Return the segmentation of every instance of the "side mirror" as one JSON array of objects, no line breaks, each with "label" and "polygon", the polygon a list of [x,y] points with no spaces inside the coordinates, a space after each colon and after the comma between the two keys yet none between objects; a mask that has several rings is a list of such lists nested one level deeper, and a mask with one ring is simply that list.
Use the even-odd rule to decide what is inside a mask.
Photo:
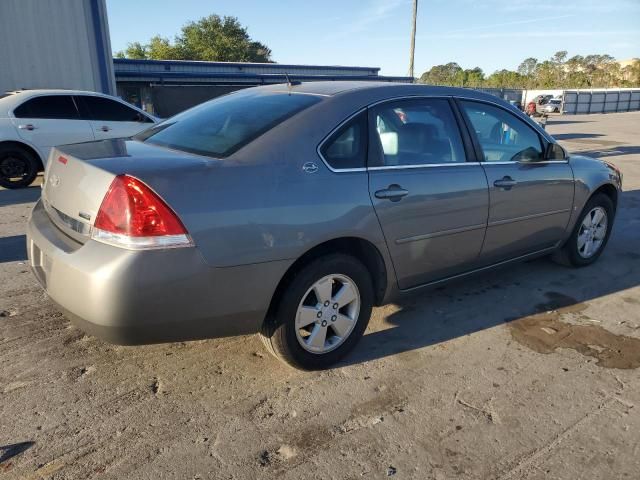
[{"label": "side mirror", "polygon": [[545,154],[545,160],[563,160],[567,158],[565,150],[559,145],[555,143],[548,143]]}]

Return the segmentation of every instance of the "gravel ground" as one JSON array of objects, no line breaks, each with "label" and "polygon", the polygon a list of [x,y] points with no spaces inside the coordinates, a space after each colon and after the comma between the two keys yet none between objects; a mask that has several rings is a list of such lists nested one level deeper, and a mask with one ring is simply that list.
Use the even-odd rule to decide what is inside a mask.
[{"label": "gravel ground", "polygon": [[547,127],[570,151],[586,151],[614,162],[624,171],[624,191],[611,241],[597,265],[578,270],[564,268],[542,259],[407,298],[403,302],[376,309],[366,336],[345,362],[333,370],[317,373],[295,372],[267,354],[256,336],[140,347],[114,347],[88,336],[69,324],[43,293],[28,270],[24,248],[24,224],[40,188],[0,192],[0,477],[11,479],[65,478],[294,479],[309,478],[494,479],[637,479],[640,466],[640,250],[640,112],[603,115],[553,117]]}]

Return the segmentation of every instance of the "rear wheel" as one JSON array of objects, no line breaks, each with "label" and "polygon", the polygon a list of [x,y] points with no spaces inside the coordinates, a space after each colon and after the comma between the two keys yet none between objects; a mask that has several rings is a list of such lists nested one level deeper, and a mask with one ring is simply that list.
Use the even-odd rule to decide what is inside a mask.
[{"label": "rear wheel", "polygon": [[327,368],[338,361],[351,350],[362,336],[370,318],[373,304],[373,288],[369,272],[361,262],[350,256],[342,254],[332,254],[315,260],[300,269],[288,283],[280,299],[273,318],[266,322],[261,336],[268,349],[280,359],[297,368],[312,370]]},{"label": "rear wheel", "polygon": [[22,188],[30,185],[36,177],[39,169],[39,163],[33,154],[24,149],[17,146],[0,146],[0,186],[10,189]]},{"label": "rear wheel", "polygon": [[596,194],[588,201],[581,214],[571,236],[561,250],[554,255],[555,260],[565,265],[577,267],[589,265],[597,260],[602,253],[608,240],[612,228],[615,211],[613,203],[609,197],[603,194]]}]

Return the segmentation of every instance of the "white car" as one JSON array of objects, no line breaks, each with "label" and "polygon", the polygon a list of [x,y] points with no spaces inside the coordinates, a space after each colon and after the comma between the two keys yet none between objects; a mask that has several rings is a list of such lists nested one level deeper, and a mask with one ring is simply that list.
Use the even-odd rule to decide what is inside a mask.
[{"label": "white car", "polygon": [[551,113],[560,112],[560,111],[562,107],[562,99],[556,98],[551,98],[543,107],[543,111],[546,113]]},{"label": "white car", "polygon": [[0,186],[7,188],[21,188],[31,184],[38,172],[44,169],[52,146],[97,140],[132,136],[150,127],[159,120],[149,114],[115,97],[93,92],[65,90],[26,90],[0,94]]}]

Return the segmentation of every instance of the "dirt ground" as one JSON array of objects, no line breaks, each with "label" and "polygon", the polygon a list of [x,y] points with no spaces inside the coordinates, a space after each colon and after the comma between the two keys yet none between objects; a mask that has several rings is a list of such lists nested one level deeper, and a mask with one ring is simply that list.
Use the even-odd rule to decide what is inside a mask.
[{"label": "dirt ground", "polygon": [[369,478],[428,479],[637,479],[640,475],[640,137],[640,112],[603,115],[553,117],[547,128],[571,151],[586,151],[614,162],[624,173],[624,190],[611,241],[597,264],[580,270],[568,269],[542,259],[403,299],[401,303],[376,309],[368,331],[356,349],[339,367],[322,373],[305,373],[290,369],[267,354],[256,336],[139,347],[115,347],[83,334],[58,313],[27,269],[23,226],[40,190],[0,191],[0,477],[10,479],[138,479]]}]

